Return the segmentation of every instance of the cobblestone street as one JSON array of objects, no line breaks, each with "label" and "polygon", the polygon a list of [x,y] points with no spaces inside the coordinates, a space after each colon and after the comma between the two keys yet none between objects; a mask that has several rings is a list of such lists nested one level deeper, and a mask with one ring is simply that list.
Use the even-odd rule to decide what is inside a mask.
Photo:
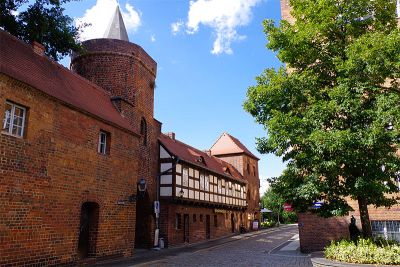
[{"label": "cobblestone street", "polygon": [[303,267],[312,266],[309,255],[301,254],[298,249],[298,233],[297,226],[291,226],[267,231],[249,233],[230,237],[228,242],[209,247],[204,247],[184,252],[179,252],[172,255],[166,256],[161,259],[153,260],[137,264],[133,263],[113,266],[272,266],[276,267],[285,266],[299,266]]}]

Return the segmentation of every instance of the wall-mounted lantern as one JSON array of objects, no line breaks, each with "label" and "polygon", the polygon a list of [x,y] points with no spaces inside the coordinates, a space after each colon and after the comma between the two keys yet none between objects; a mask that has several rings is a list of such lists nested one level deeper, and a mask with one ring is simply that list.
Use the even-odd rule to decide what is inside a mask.
[{"label": "wall-mounted lantern", "polygon": [[140,178],[137,184],[139,196],[143,197],[145,193],[147,188],[147,184],[145,179],[144,178]]}]

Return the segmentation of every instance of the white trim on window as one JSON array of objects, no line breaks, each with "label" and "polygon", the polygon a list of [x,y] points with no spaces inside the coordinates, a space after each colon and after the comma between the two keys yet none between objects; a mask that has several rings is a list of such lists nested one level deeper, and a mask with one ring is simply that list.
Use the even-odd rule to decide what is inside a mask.
[{"label": "white trim on window", "polygon": [[[5,108],[3,123],[2,132],[13,136],[22,137],[24,136],[25,125],[26,113],[26,108],[8,101],[6,101],[6,110]],[[18,115],[16,111],[20,111]]]},{"label": "white trim on window", "polygon": [[107,154],[107,133],[103,131],[100,131],[99,136],[98,152],[101,154]]}]

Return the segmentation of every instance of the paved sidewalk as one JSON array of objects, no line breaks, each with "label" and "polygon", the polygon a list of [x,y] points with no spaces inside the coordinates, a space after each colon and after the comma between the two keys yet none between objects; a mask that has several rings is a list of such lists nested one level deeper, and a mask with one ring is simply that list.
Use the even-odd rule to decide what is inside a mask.
[{"label": "paved sidewalk", "polygon": [[170,247],[165,249],[158,250],[146,249],[135,249],[133,257],[129,258],[117,259],[98,262],[94,266],[101,266],[105,267],[112,266],[131,266],[136,265],[147,262],[161,260],[168,257],[178,256],[179,254],[192,252],[204,250],[212,248],[217,248],[228,244],[234,242],[241,240],[245,240],[261,235],[272,232],[279,231],[284,229],[293,227],[293,225],[285,225],[277,228],[273,228],[265,229],[260,230],[243,234],[232,235],[221,238],[209,240],[202,242],[192,244],[188,244],[177,246]]}]

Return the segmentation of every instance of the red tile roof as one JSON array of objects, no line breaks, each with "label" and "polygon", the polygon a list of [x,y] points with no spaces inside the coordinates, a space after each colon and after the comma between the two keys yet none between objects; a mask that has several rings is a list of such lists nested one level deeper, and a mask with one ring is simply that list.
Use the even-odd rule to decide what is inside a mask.
[{"label": "red tile roof", "polygon": [[257,157],[252,153],[236,138],[232,136],[227,133],[223,133],[214,144],[211,148],[211,154],[216,156],[221,155],[232,154],[243,153],[257,160],[259,160],[259,158]]},{"label": "red tile roof", "polygon": [[[190,146],[177,140],[172,139],[164,134],[160,134],[159,140],[168,152],[180,158],[181,160],[222,175],[241,182],[246,183],[242,175],[233,166],[228,163],[197,149]],[[204,164],[200,163],[198,159],[201,157],[204,159]],[[224,171],[229,170],[230,175]]]},{"label": "red tile roof", "polygon": [[123,118],[113,105],[110,99],[110,94],[96,85],[82,77],[74,73],[57,63],[44,56],[39,55],[34,52],[31,46],[14,37],[0,29],[0,72],[15,79],[25,83],[67,104],[91,114],[96,117],[135,133],[127,120]]}]

